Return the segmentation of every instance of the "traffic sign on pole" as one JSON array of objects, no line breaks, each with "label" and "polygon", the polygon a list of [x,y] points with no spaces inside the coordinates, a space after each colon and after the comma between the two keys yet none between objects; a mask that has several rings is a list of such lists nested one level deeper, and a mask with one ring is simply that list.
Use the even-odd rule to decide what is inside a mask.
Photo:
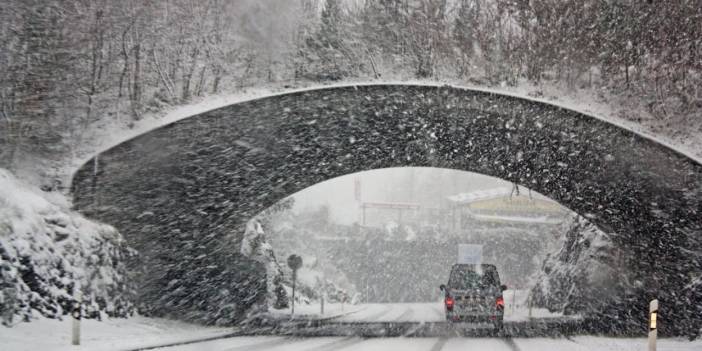
[{"label": "traffic sign on pole", "polygon": [[295,316],[294,315],[295,297],[296,279],[297,271],[302,265],[302,258],[297,255],[293,254],[288,257],[287,261],[288,265],[292,270],[292,298],[291,313],[291,317]]}]

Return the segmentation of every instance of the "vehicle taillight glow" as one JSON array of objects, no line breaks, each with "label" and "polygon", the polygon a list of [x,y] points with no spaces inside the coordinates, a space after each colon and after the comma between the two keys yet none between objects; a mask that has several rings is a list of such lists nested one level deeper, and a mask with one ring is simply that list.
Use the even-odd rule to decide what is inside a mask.
[{"label": "vehicle taillight glow", "polygon": [[504,308],[504,302],[503,297],[498,297],[496,301],[496,306],[499,308]]},{"label": "vehicle taillight glow", "polygon": [[452,297],[448,296],[445,299],[445,305],[447,309],[448,310],[452,310],[452,309],[454,305],[454,300]]}]

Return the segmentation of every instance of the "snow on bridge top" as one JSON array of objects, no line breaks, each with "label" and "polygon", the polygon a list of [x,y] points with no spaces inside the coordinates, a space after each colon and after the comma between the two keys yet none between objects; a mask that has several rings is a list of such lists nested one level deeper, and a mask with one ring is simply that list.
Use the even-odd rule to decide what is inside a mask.
[{"label": "snow on bridge top", "polygon": [[[459,83],[414,80],[416,81],[367,81],[347,82],[324,85],[314,85],[300,88],[278,87],[259,87],[231,94],[209,96],[198,102],[176,107],[162,115],[158,114],[145,115],[141,120],[135,122],[127,129],[120,125],[112,125],[106,127],[102,124],[95,126],[93,131],[87,134],[93,135],[93,143],[85,142],[82,150],[76,150],[74,158],[62,163],[67,167],[62,173],[68,176],[71,184],[77,170],[97,155],[138,136],[169,124],[227,106],[277,96],[317,90],[360,86],[389,85],[423,86],[432,87],[447,87],[502,95],[536,102],[574,111],[612,124],[672,149],[702,165],[702,149],[690,149],[678,142],[649,130],[644,126],[618,118],[608,106],[591,102],[584,102],[580,100],[558,101],[532,97],[522,90],[508,90],[478,86],[472,86]],[[700,144],[693,141],[692,145]]]}]

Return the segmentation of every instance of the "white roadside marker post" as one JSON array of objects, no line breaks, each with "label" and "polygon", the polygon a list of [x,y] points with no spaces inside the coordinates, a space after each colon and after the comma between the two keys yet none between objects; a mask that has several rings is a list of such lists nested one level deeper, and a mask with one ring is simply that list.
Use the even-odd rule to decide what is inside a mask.
[{"label": "white roadside marker post", "polygon": [[657,333],[657,323],[658,305],[658,301],[659,300],[655,299],[650,302],[650,319],[648,339],[648,351],[656,351]]},{"label": "white roadside marker post", "polygon": [[73,319],[72,324],[72,345],[80,345],[80,326],[81,318],[82,292],[79,290],[76,294],[76,300],[72,314]]},{"label": "white roadside marker post", "polygon": [[320,295],[321,301],[321,309],[320,314],[323,315],[324,315],[324,295],[323,291]]}]

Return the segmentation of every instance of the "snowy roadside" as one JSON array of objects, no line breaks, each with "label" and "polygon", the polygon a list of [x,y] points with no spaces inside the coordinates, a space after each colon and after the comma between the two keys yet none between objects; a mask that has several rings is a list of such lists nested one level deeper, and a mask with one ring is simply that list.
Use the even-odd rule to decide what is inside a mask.
[{"label": "snowy roadside", "polygon": [[569,319],[580,319],[581,317],[577,315],[571,316],[565,316],[560,312],[551,312],[545,308],[534,307],[530,309],[528,305],[529,290],[518,290],[508,289],[503,292],[505,305],[504,312],[504,320],[507,322],[526,322],[532,320],[546,320],[550,318]]},{"label": "snowy roadside", "polygon": [[[137,136],[171,123],[212,110],[234,104],[270,97],[293,93],[322,89],[371,85],[420,85],[440,87],[448,85],[457,88],[500,94],[548,104],[582,113],[632,131],[642,136],[665,145],[697,161],[702,163],[702,150],[698,147],[702,142],[702,133],[687,139],[672,139],[656,131],[654,126],[631,122],[620,117],[621,112],[609,104],[597,101],[596,97],[584,90],[574,95],[566,94],[556,86],[539,86],[523,83],[515,87],[491,87],[467,85],[460,82],[446,81],[396,80],[379,81],[359,80],[358,81],[348,80],[340,83],[290,87],[286,85],[256,87],[237,92],[207,96],[196,102],[187,105],[175,106],[165,111],[145,115],[141,120],[134,122],[129,129],[118,120],[95,124],[86,134],[92,137],[82,145],[78,146],[73,158],[62,162],[63,169],[59,171],[65,184],[69,184],[74,172],[83,164],[99,153]],[[545,98],[530,96],[539,91]],[[633,111],[640,115],[648,114],[643,111]]]},{"label": "snowy roadside", "polygon": [[227,336],[232,334],[232,329],[220,327],[208,327],[160,318],[148,318],[139,316],[126,319],[106,319],[100,322],[95,320],[82,320],[81,325],[81,346],[71,346],[71,318],[65,318],[61,321],[54,319],[40,318],[29,323],[20,323],[10,328],[0,327],[0,338],[3,351],[68,350],[82,350],[105,351],[137,349]]},{"label": "snowy roadside", "polygon": [[319,302],[316,301],[308,304],[295,304],[295,317],[291,317],[292,312],[290,307],[278,310],[272,309],[268,312],[268,316],[272,318],[281,320],[286,319],[323,320],[334,319],[359,312],[368,306],[363,305],[359,305],[335,303],[325,303],[324,308],[324,314],[321,313],[321,306]]}]

